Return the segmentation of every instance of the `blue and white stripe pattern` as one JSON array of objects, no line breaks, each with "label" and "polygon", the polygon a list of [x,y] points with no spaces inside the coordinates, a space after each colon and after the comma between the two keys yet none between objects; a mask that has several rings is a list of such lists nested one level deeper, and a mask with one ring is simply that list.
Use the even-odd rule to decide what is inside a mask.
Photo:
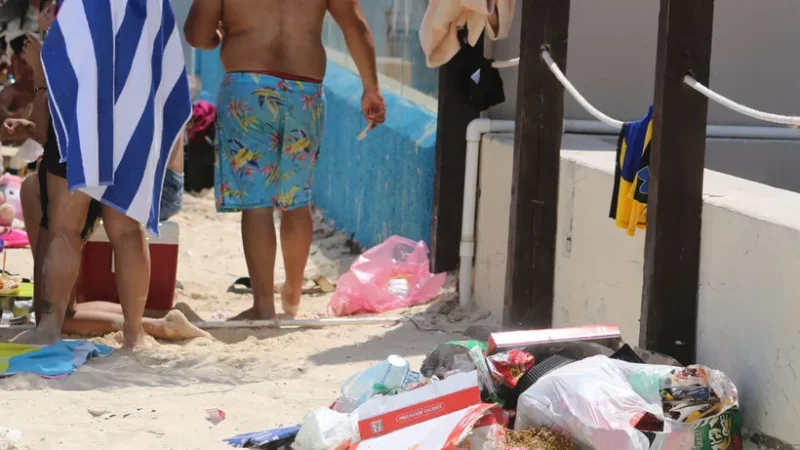
[{"label": "blue and white stripe pattern", "polygon": [[180,37],[169,0],[63,0],[56,19],[43,45],[42,58],[48,85],[51,115],[56,132],[62,162],[67,162],[67,180],[70,190],[80,189],[92,197],[146,225],[148,230],[157,235],[160,203],[167,162],[176,141],[191,116],[191,101]]}]

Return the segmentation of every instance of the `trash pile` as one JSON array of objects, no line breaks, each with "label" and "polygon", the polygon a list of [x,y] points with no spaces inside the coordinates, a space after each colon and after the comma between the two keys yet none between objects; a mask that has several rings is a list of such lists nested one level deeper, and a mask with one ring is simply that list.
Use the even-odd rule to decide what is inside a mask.
[{"label": "trash pile", "polygon": [[299,426],[234,436],[226,441],[233,446],[266,449],[323,450],[370,449],[459,450],[557,450],[586,449],[609,450],[741,450],[741,424],[736,387],[724,373],[702,366],[683,367],[671,358],[625,345],[616,326],[605,325],[543,330],[520,331],[491,334],[489,341],[450,341],[435,347],[416,372],[403,357],[394,355],[343,382],[340,396],[328,407],[312,411]]}]

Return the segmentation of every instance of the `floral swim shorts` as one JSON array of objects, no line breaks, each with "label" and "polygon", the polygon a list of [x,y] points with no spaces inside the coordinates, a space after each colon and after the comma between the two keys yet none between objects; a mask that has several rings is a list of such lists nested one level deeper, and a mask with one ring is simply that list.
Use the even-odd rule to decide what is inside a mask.
[{"label": "floral swim shorts", "polygon": [[325,113],[323,85],[317,83],[291,80],[258,73],[227,73],[224,79],[218,97],[215,185],[216,204],[218,212],[233,212],[257,208],[274,208],[289,210],[310,205],[311,199],[311,184],[323,134]]}]

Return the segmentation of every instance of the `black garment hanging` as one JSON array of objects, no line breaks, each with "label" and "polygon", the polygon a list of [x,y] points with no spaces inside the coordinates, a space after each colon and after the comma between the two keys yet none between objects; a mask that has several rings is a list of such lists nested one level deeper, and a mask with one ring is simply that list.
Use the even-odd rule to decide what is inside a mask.
[{"label": "black garment hanging", "polygon": [[[486,58],[482,54],[480,57],[465,61],[459,79],[459,91],[470,104],[481,112],[491,107],[504,102],[505,97],[502,79],[498,70],[492,66],[494,60]],[[466,30],[462,30],[460,34],[460,38],[462,46],[469,45],[466,41]]]}]

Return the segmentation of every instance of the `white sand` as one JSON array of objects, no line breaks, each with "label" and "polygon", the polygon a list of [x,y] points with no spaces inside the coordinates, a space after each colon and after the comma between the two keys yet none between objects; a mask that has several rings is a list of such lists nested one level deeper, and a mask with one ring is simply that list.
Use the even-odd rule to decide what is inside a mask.
[{"label": "white sand", "polygon": [[[455,311],[446,316],[423,312],[426,306],[407,311],[398,311],[386,315],[413,314],[425,329],[448,330],[435,332],[421,331],[413,323],[391,326],[336,327],[310,330],[226,330],[213,333],[216,340],[201,339],[181,344],[157,343],[151,339],[149,347],[134,354],[118,351],[109,357],[91,361],[64,380],[46,380],[33,376],[16,376],[0,381],[0,427],[22,430],[23,439],[19,448],[72,450],[101,449],[232,449],[221,440],[237,434],[299,423],[309,410],[329,405],[336,397],[340,384],[352,374],[393,353],[406,357],[417,368],[427,352],[437,344],[462,335],[454,334],[485,315]],[[214,212],[212,195],[199,198],[187,197],[185,209],[176,220],[181,225],[181,243],[178,279],[186,288],[177,291],[177,301],[186,302],[207,321],[215,315],[237,313],[250,305],[251,296],[225,292],[234,278],[247,275],[240,239],[238,214],[219,215]],[[344,236],[318,229],[307,276],[323,273],[333,282],[354,257],[348,255]],[[300,317],[324,317],[328,296],[304,296]],[[32,263],[29,251],[17,251],[9,255],[9,271],[30,275]],[[204,419],[204,410],[218,407],[226,413],[227,419],[215,427]],[[118,335],[94,340],[118,347]]]}]

